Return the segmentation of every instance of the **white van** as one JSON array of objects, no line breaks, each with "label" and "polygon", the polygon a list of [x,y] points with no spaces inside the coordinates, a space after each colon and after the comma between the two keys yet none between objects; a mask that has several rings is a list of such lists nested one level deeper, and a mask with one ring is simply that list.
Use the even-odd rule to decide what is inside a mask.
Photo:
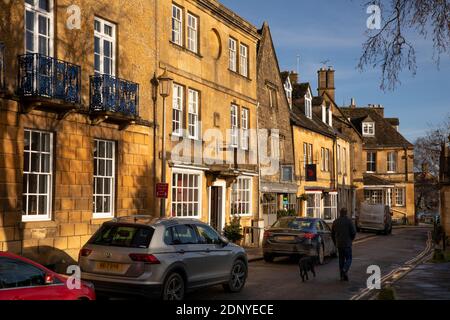
[{"label": "white van", "polygon": [[389,206],[381,204],[370,204],[366,202],[362,202],[360,207],[356,214],[356,226],[358,231],[363,231],[367,230],[381,232],[386,235],[391,234],[392,232],[392,214]]}]

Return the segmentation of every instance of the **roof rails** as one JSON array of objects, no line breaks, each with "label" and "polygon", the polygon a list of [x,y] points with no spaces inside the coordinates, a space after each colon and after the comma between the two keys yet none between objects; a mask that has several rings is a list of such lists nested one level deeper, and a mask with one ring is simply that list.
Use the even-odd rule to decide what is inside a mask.
[{"label": "roof rails", "polygon": [[133,215],[129,216],[117,217],[112,220],[114,222],[120,222],[126,220],[134,220],[135,224],[136,223],[140,220],[146,220],[149,222],[151,222],[155,220],[155,217],[148,215]]}]

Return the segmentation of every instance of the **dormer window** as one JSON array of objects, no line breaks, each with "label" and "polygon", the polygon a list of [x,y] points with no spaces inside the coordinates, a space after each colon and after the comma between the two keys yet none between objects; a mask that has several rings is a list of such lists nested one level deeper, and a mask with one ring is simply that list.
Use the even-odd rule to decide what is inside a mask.
[{"label": "dormer window", "polygon": [[366,136],[374,136],[375,134],[375,123],[373,122],[367,122],[363,123],[363,135]]},{"label": "dormer window", "polygon": [[305,115],[310,119],[312,119],[312,97],[310,92],[308,91],[306,95],[305,96]]},{"label": "dormer window", "polygon": [[293,91],[291,83],[288,78],[285,83],[284,86],[285,91],[286,95],[289,105],[290,108],[292,108],[292,93]]},{"label": "dormer window", "polygon": [[331,108],[324,105],[322,105],[322,120],[323,122],[331,127],[332,127],[332,115]]}]

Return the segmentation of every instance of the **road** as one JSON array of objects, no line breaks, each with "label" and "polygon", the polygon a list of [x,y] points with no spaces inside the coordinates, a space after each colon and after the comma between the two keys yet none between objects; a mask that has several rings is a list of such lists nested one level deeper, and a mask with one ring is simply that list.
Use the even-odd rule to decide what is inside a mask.
[{"label": "road", "polygon": [[426,247],[428,228],[406,228],[394,230],[391,236],[378,236],[362,240],[354,245],[353,254],[353,264],[350,273],[350,282],[339,282],[338,260],[329,258],[325,265],[316,267],[317,277],[302,284],[299,276],[297,263],[284,258],[275,259],[274,263],[266,263],[262,261],[249,263],[249,274],[246,286],[242,292],[237,294],[226,294],[220,286],[193,292],[187,295],[186,300],[317,300],[327,300],[331,299],[346,300],[350,298],[366,287],[366,282],[368,277],[367,268],[371,265],[377,265],[381,268],[382,276],[401,266],[406,262],[420,254]]}]

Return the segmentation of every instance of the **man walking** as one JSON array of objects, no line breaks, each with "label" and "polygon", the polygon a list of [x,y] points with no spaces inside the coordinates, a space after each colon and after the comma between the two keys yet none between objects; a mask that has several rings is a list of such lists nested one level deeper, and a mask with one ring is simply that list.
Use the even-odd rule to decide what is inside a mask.
[{"label": "man walking", "polygon": [[339,256],[339,264],[341,281],[349,281],[348,272],[351,266],[352,260],[352,243],[356,235],[356,231],[353,223],[351,219],[347,215],[347,209],[343,207],[340,211],[340,217],[334,221],[332,228],[332,238],[334,243],[338,250]]}]

